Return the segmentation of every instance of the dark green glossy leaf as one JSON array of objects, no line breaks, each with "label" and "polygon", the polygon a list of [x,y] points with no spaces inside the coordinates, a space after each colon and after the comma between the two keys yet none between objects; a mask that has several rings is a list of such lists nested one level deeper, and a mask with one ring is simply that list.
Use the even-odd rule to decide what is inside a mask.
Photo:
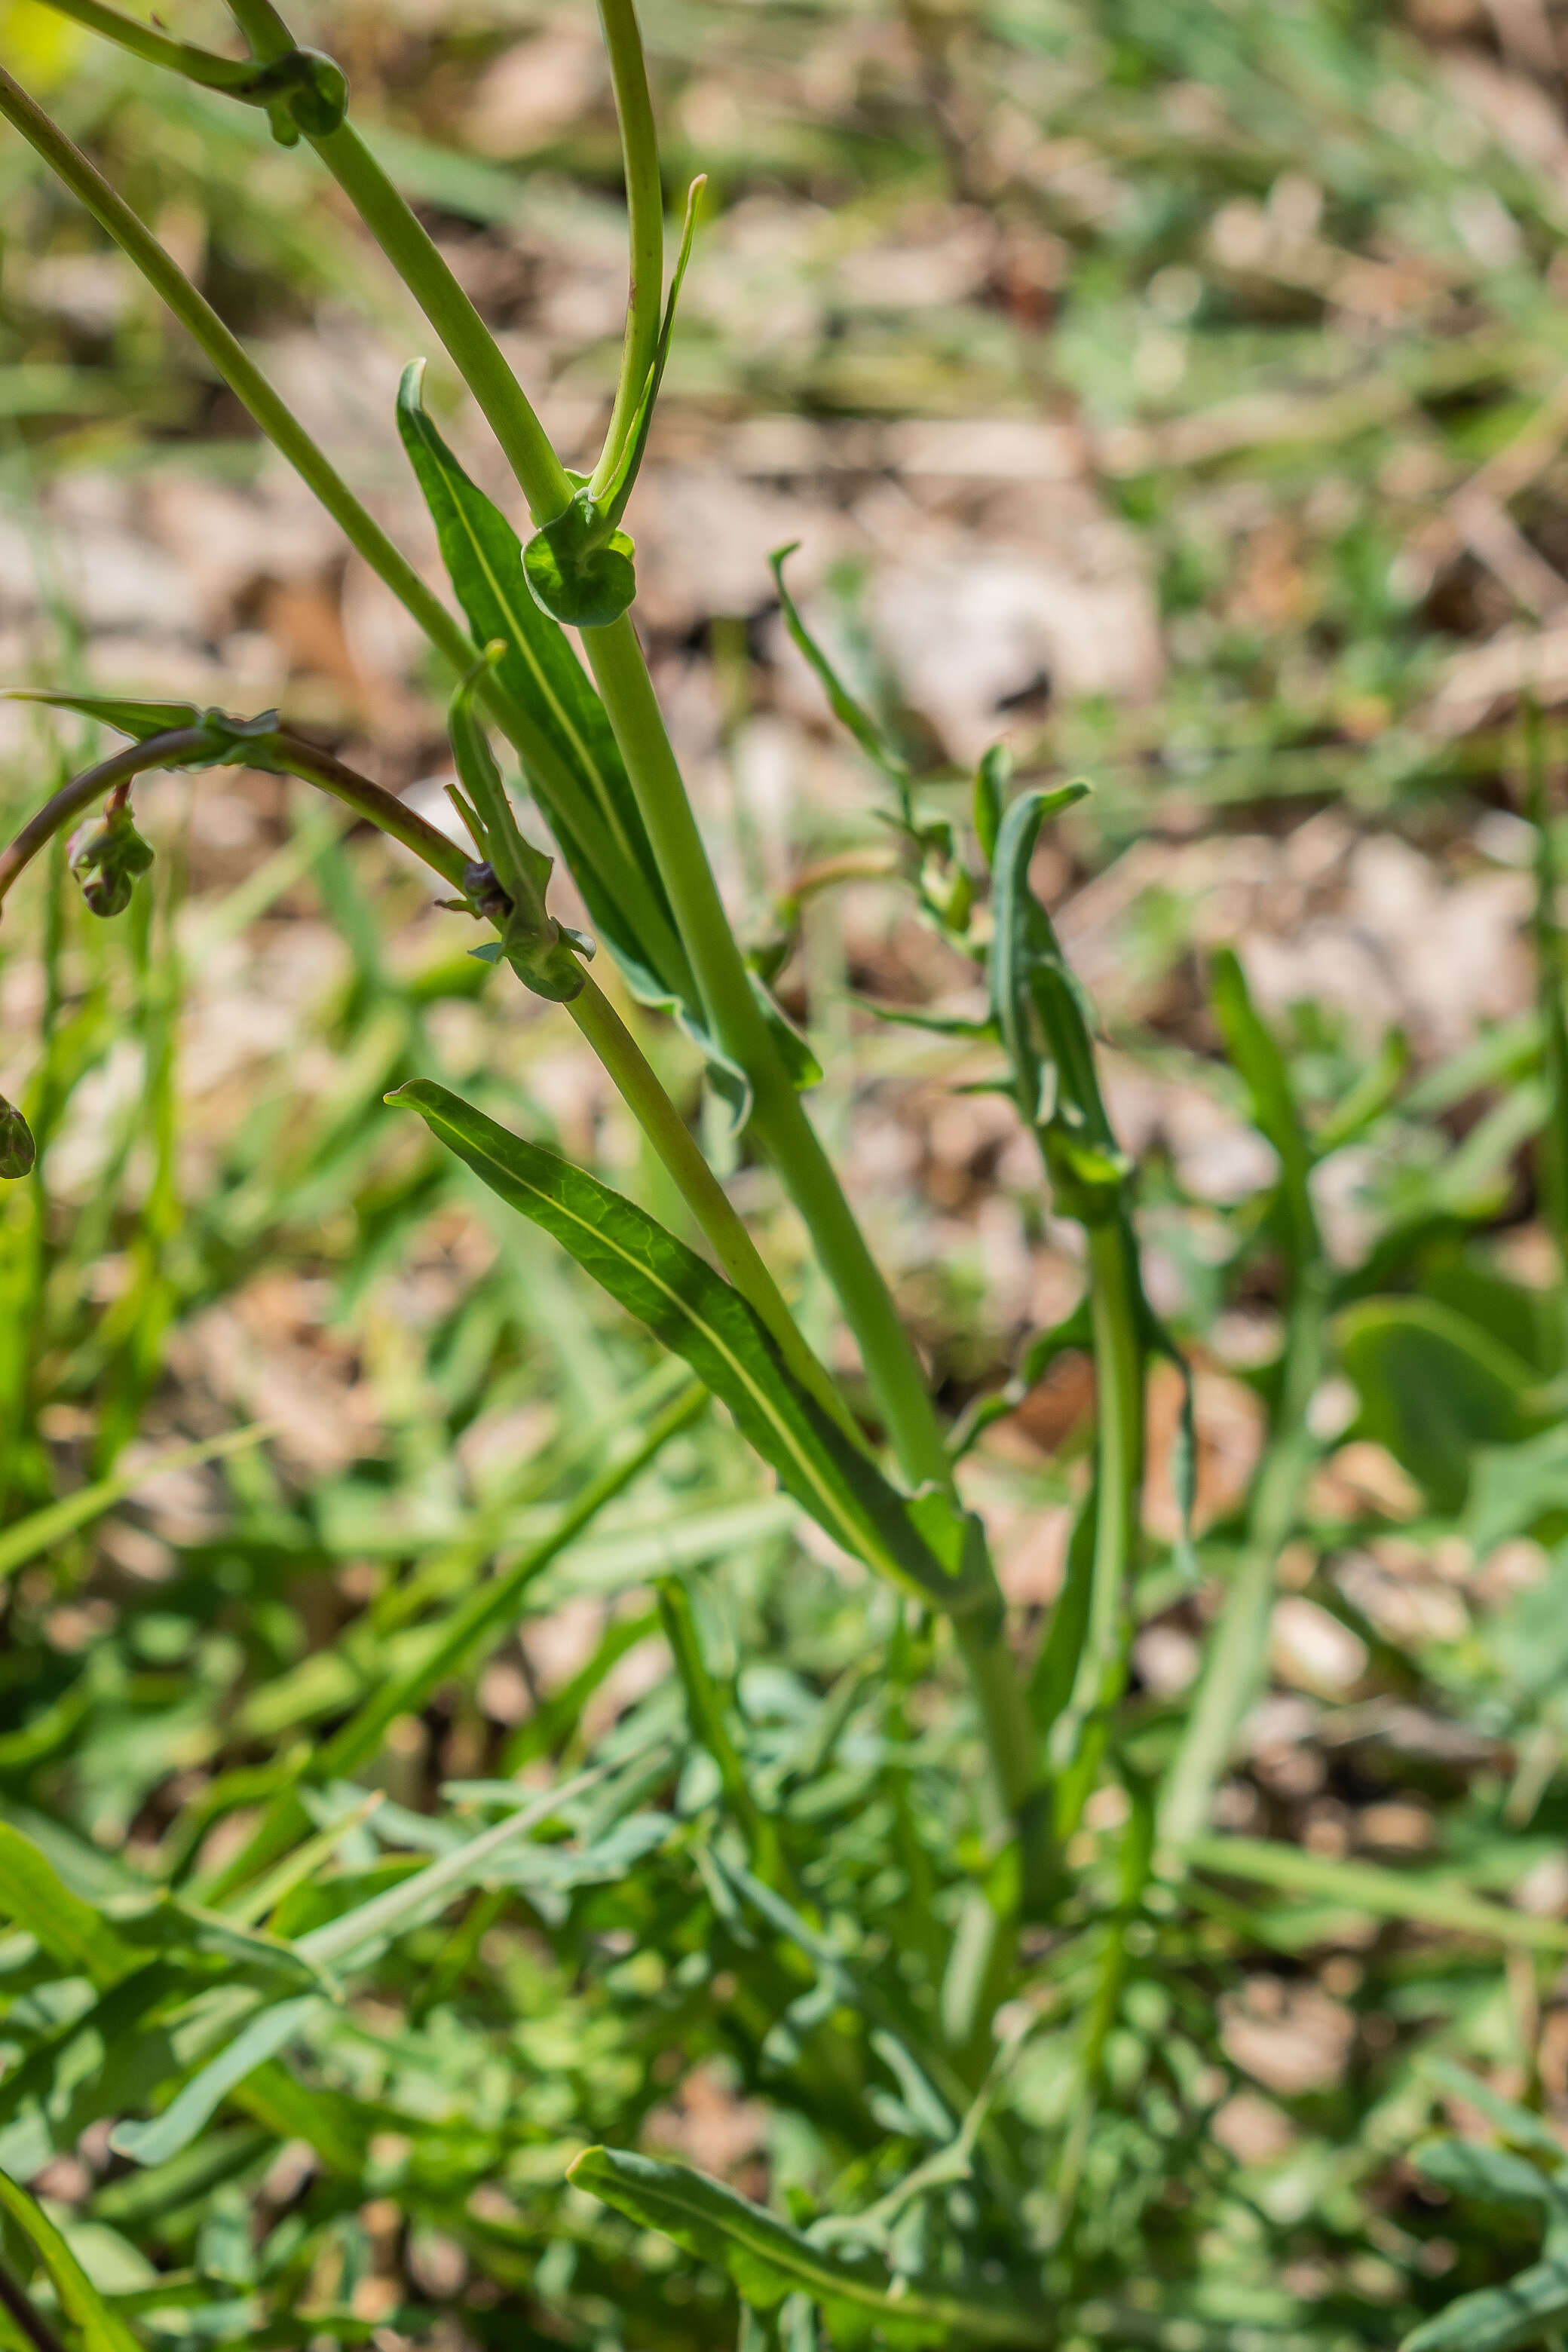
[{"label": "dark green glossy leaf", "polygon": [[22,2187],[0,2171],[0,2205],[36,2252],[54,2289],[61,2309],[77,2333],[81,2352],[141,2352],[135,2336],[93,2286],[60,2231]]},{"label": "dark green glossy leaf", "polygon": [[0,1095],[0,1179],[14,1181],[27,1175],[36,1164],[36,1144],[27,1122],[20,1108]]},{"label": "dark green glossy leaf", "polygon": [[847,1549],[921,1596],[952,1611],[988,1606],[991,1593],[979,1526],[934,1492],[907,1500],[834,1424],[787,1371],[763,1324],[738,1292],[692,1251],[631,1202],[570,1162],[511,1134],[437,1083],[416,1079],[386,1098],[411,1105],[495,1193],[552,1234],[606,1290],[687,1362],[731,1412],[745,1435],[790,1494]]},{"label": "dark green glossy leaf", "polygon": [[1025,2307],[992,2284],[964,2292],[891,2275],[882,2261],[868,2254],[858,2262],[819,2247],[765,2210],[692,2168],[606,2147],[592,2147],[579,2155],[569,2168],[568,2179],[645,2227],[663,2232],[697,2258],[723,2267],[744,2302],[759,2310],[773,2311],[791,2294],[804,2294],[822,2310],[836,2344],[857,2345],[875,2336],[889,2346],[917,2347],[956,2339],[1023,2347],[1055,2341],[1057,2323],[1038,2300]]},{"label": "dark green glossy leaf", "polygon": [[1440,1304],[1416,1297],[1360,1301],[1338,1316],[1332,1329],[1346,1372],[1361,1395],[1358,1432],[1383,1444],[1439,1507],[1456,1511],[1465,1503],[1472,1456],[1479,1447],[1515,1444],[1533,1434],[1540,1423],[1530,1404],[1531,1377],[1527,1366],[1482,1329]]}]

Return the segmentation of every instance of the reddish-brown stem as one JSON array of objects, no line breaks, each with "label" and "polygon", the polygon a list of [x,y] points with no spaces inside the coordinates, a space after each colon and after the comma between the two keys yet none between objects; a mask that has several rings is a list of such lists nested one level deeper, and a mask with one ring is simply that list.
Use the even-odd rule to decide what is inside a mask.
[{"label": "reddish-brown stem", "polygon": [[[169,730],[129,746],[73,779],[39,809],[0,856],[0,903],[17,877],[51,838],[100,796],[110,796],[120,806],[135,774],[160,767],[176,767],[210,749],[211,738],[201,727]],[[387,791],[317,748],[280,730],[272,740],[287,770],[331,794],[415,853],[458,891],[466,891],[465,875],[469,860],[464,850]]]},{"label": "reddish-brown stem", "polygon": [[139,772],[179,761],[201,751],[208,740],[201,728],[170,730],[128,747],[72,779],[37,811],[0,855],[0,903],[15,880],[50,839],[96,800],[128,783]]}]

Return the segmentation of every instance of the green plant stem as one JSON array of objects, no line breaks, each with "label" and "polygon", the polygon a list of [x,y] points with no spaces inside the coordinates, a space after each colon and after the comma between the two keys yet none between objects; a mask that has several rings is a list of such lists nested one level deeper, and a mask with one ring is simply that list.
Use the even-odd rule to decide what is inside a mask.
[{"label": "green plant stem", "polygon": [[744,1069],[753,1089],[752,1127],[799,1209],[858,1344],[869,1381],[906,1475],[915,1483],[931,1479],[951,1489],[952,1471],[918,1360],[826,1153],[777,1056],[720,896],[629,615],[605,627],[583,632],[584,642],[637,800],[713,1033],[723,1048]]},{"label": "green plant stem", "polygon": [[663,278],[663,194],[657,135],[643,48],[633,0],[598,0],[600,22],[610,66],[622,146],[627,205],[630,256],[629,298],[620,377],[600,460],[589,485],[594,495],[600,495],[614,470],[652,367],[660,333]]},{"label": "green plant stem", "polygon": [[1083,1651],[1071,1699],[1059,1719],[1053,1745],[1063,1761],[1074,1757],[1089,1718],[1107,1704],[1121,1669],[1121,1641],[1126,1587],[1136,1539],[1143,1469],[1144,1425],[1144,1356],[1131,1231],[1120,1214],[1087,1227],[1099,1431],[1096,1483],[1097,1512],[1089,1612]]},{"label": "green plant stem", "polygon": [[745,1835],[753,1870],[766,1885],[779,1885],[787,1875],[774,1823],[761,1811],[725,1721],[723,1701],[708,1670],[686,1588],[677,1578],[659,1578],[656,1589],[660,1622],[686,1695],[691,1737],[711,1756],[730,1804]]},{"label": "green plant stem", "polygon": [[552,521],[569,505],[574,489],[536,415],[488,329],[424,227],[351,125],[345,123],[334,131],[310,141],[430,322],[486,417],[525,495],[536,524]]},{"label": "green plant stem", "polygon": [[99,0],[47,0],[47,5],[88,29],[109,39],[147,62],[207,88],[241,95],[241,86],[254,76],[254,63],[225,58],[161,33]]},{"label": "green plant stem", "polygon": [[[30,860],[86,806],[138,773],[162,767],[176,768],[209,745],[204,730],[173,729],[129,746],[71,780],[40,809],[0,855],[0,903]],[[387,791],[304,740],[279,730],[276,740],[286,751],[291,772],[342,803],[417,855],[447,882],[463,891],[468,863],[464,851]]]},{"label": "green plant stem", "polygon": [[[489,424],[527,499],[537,524],[554,520],[570,502],[573,488],[535,413],[479,315],[416,216],[349,123],[323,135],[306,134],[437,332]],[[231,11],[258,59],[270,62],[294,47],[294,38],[269,0],[230,0]]]},{"label": "green plant stem", "polygon": [[[777,1055],[722,905],[631,620],[626,614],[608,627],[583,632],[584,643],[634,788],[714,1035],[748,1075],[753,1092],[752,1129],[805,1222],[820,1261],[841,1303],[903,1470],[911,1482],[953,1490],[953,1471],[918,1358],[822,1143]],[[954,1622],[957,1638],[973,1684],[998,1791],[1007,1811],[1027,1833],[1027,1802],[1038,1786],[1037,1748],[1017,1667],[1008,1648],[1000,1593],[989,1623]]]},{"label": "green plant stem", "polygon": [[16,2326],[37,2352],[66,2352],[63,2340],[37,2311],[28,2294],[12,2276],[8,2269],[0,2263],[0,2303]]},{"label": "green plant stem", "polygon": [[1322,1366],[1327,1278],[1321,1264],[1302,1269],[1292,1307],[1279,1403],[1273,1436],[1256,1480],[1248,1518],[1247,1548],[1223,1611],[1197,1695],[1160,1799],[1157,1833],[1162,1849],[1179,1849],[1207,1832],[1214,1796],[1229,1762],[1238,1732],[1263,1684],[1279,1553],[1296,1524],[1303,1486],[1318,1449],[1307,1423],[1307,1410]]},{"label": "green plant stem", "polygon": [[793,1374],[857,1445],[863,1444],[862,1435],[826,1370],[808,1347],[755,1244],[637,1042],[592,977],[584,974],[584,987],[566,1008],[627,1104],[699,1223],[730,1279],[761,1318]]},{"label": "green plant stem", "polygon": [[[108,182],[14,80],[0,68],[0,113],[18,129],[153,287],[282,456],[293,466],[356,551],[405,607],[458,678],[472,668],[475,652],[471,640],[367,511],[227,328]],[[529,768],[545,782],[568,794],[573,788],[552,744],[489,673],[479,684],[480,697]]]},{"label": "green plant stem", "polygon": [[1521,708],[1525,758],[1525,813],[1536,834],[1536,888],[1531,929],[1548,1108],[1540,1149],[1540,1190],[1545,1220],[1556,1244],[1563,1283],[1563,1316],[1568,1328],[1568,1021],[1564,1010],[1563,939],[1557,910],[1559,877],[1552,825],[1543,717],[1538,703],[1531,697]]},{"label": "green plant stem", "polygon": [[228,0],[229,10],[257,58],[262,62],[270,62],[286,54],[295,46],[293,37],[276,8],[270,5],[270,0]]},{"label": "green plant stem", "polygon": [[353,494],[237,339],[122,198],[8,73],[0,67],[0,113],[16,127],[139,269],[248,411],[266,436],[295,468],[359,554],[395,593],[460,677],[473,664],[473,648],[467,635]]},{"label": "green plant stem", "polygon": [[984,1629],[966,1617],[953,1619],[955,1639],[968,1672],[984,1726],[999,1792],[1010,1815],[1019,1819],[1028,1812],[1040,1793],[1039,1745],[1022,1681],[1003,1628]]},{"label": "green plant stem", "polygon": [[74,778],[52,796],[0,854],[0,905],[18,876],[47,844],[95,801],[134,778],[137,773],[178,761],[200,751],[207,740],[202,729],[173,730],[127,747]]}]

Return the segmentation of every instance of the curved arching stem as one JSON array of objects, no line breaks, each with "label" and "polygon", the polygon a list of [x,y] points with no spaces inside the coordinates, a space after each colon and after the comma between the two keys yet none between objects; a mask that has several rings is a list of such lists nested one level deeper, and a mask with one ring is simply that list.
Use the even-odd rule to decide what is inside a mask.
[{"label": "curved arching stem", "polygon": [[202,750],[207,740],[203,729],[190,728],[167,731],[131,745],[68,782],[32,816],[0,855],[0,904],[17,877],[49,841],[95,802],[129,782],[139,772],[179,763]]},{"label": "curved arching stem", "polygon": [[[180,769],[211,750],[211,739],[204,728],[167,730],[129,746],[72,779],[40,808],[0,855],[0,903],[16,878],[49,840],[98,799],[128,783],[136,774],[162,768]],[[468,859],[463,849],[387,791],[301,739],[281,730],[272,739],[287,761],[288,770],[338,799],[418,856],[445,880],[463,891]]]}]

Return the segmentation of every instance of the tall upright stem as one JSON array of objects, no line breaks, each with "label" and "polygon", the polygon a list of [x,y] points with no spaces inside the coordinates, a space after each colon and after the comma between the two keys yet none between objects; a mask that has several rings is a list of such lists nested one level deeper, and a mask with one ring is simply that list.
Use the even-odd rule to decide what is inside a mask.
[{"label": "tall upright stem", "polygon": [[1321,1373],[1328,1283],[1324,1267],[1318,1261],[1302,1269],[1292,1302],[1279,1402],[1273,1435],[1258,1474],[1248,1517],[1248,1542],[1219,1622],[1200,1687],[1160,1798],[1157,1828],[1162,1845],[1177,1849],[1207,1831],[1214,1796],[1227,1769],[1238,1733],[1263,1685],[1279,1555],[1296,1523],[1303,1488],[1318,1450],[1307,1422],[1308,1407]]},{"label": "tall upright stem", "polygon": [[599,0],[599,14],[611,70],[625,164],[630,258],[629,297],[621,370],[615,404],[592,486],[596,494],[612,472],[654,361],[661,323],[663,266],[663,194],[657,135],[640,33],[632,0]]},{"label": "tall upright stem", "polygon": [[0,66],[0,110],[133,263],[250,413],[263,432],[300,476],[355,549],[391,589],[459,675],[472,665],[473,650],[469,639],[386,534],[380,529],[226,325],[117,192],[11,76]]},{"label": "tall upright stem", "polygon": [[416,215],[353,129],[348,123],[310,142],[428,319],[484,414],[525,495],[536,524],[553,520],[570,502],[573,488],[539,419],[479,313]]},{"label": "tall upright stem", "polygon": [[1087,1227],[1090,1281],[1090,1307],[1098,1412],[1097,1506],[1088,1622],[1074,1688],[1053,1735],[1053,1748],[1064,1763],[1076,1762],[1089,1720],[1110,1700],[1120,1669],[1121,1619],[1138,1526],[1144,1450],[1144,1352],[1130,1232],[1119,1215]]},{"label": "tall upright stem", "polygon": [[639,805],[714,1035],[745,1071],[753,1087],[753,1129],[802,1213],[861,1351],[868,1376],[908,1477],[951,1486],[952,1474],[939,1425],[915,1352],[822,1145],[776,1054],[721,898],[630,618],[625,615],[607,627],[583,632],[584,645]]}]

